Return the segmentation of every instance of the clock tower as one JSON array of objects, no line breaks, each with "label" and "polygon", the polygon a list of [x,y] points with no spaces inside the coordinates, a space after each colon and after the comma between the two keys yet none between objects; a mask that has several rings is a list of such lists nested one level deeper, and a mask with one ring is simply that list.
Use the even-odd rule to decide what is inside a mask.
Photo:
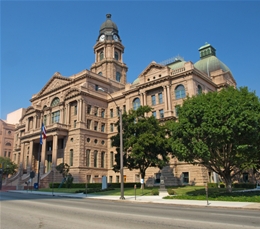
[{"label": "clock tower", "polygon": [[111,19],[111,14],[106,14],[106,21],[101,25],[98,37],[96,43],[94,47],[95,59],[95,63],[91,66],[90,70],[95,73],[126,85],[126,73],[128,69],[126,65],[123,61],[124,46],[122,45],[117,26]]}]

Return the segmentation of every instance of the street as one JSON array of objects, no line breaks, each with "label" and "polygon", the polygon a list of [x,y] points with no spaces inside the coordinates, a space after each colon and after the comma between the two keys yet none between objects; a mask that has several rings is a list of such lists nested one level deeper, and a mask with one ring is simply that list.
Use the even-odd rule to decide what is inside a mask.
[{"label": "street", "polygon": [[68,198],[52,196],[45,196],[16,193],[0,192],[0,210],[1,220],[0,229],[62,229],[75,229],[90,228],[97,229],[124,228],[135,229],[154,228],[165,229],[174,228],[179,229],[194,228],[192,229],[207,228],[213,229],[226,228],[234,229],[243,228],[259,228],[260,224],[260,213],[256,210],[251,210],[199,207],[192,207],[162,204],[142,203],[135,203],[119,201]]}]

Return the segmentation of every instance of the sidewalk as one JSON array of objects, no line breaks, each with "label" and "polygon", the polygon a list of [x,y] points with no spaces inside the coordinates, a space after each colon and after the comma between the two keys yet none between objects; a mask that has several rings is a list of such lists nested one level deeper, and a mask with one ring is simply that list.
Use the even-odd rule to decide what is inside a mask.
[{"label": "sidewalk", "polygon": [[[169,199],[165,199],[164,200],[162,196],[135,196],[125,196],[125,200],[121,200],[119,196],[112,196],[102,195],[88,194],[78,193],[74,194],[54,192],[52,192],[31,191],[29,189],[28,194],[40,195],[59,196],[61,197],[78,198],[99,199],[115,201],[128,201],[134,203],[134,202],[153,203],[157,203],[177,205],[196,206],[216,207],[235,208],[252,209],[256,209],[260,210],[260,203],[250,202],[241,202],[221,201],[208,201],[208,203],[204,200],[187,200]],[[25,190],[10,190],[7,192],[12,192],[27,193],[27,191]]]}]

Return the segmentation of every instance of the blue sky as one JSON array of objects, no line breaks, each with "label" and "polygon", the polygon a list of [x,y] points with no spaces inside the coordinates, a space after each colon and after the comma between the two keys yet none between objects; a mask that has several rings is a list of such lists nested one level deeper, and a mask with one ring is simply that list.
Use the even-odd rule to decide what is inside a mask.
[{"label": "blue sky", "polygon": [[94,61],[93,47],[99,34],[100,25],[106,20],[106,14],[111,12],[113,21],[117,24],[122,42],[125,47],[124,60],[129,69],[127,74],[128,82],[132,83],[145,68],[153,61],[160,62],[175,56],[179,55],[186,60],[195,63],[200,59],[198,49],[207,42],[215,47],[218,58],[230,68],[239,86],[248,86],[251,91],[255,91],[260,96],[259,70],[260,40],[260,2],[255,1],[124,1],[1,1],[1,91],[0,118],[5,120],[7,114],[22,107],[27,108],[30,104],[31,95],[38,93],[55,72],[59,72],[64,76],[69,76],[89,68]]}]

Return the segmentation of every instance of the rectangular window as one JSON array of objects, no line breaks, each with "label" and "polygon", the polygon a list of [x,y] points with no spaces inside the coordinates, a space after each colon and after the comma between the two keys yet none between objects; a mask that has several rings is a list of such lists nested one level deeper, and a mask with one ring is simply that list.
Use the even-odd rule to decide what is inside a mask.
[{"label": "rectangular window", "polygon": [[74,115],[77,115],[77,105],[75,105],[74,108]]},{"label": "rectangular window", "polygon": [[114,124],[112,122],[110,125],[110,132],[113,132],[114,130]]},{"label": "rectangular window", "polygon": [[248,181],[249,183],[248,173],[243,173],[243,182],[247,183]]},{"label": "rectangular window", "polygon": [[5,158],[7,156],[7,152],[5,150],[4,155]]},{"label": "rectangular window", "polygon": [[116,183],[119,183],[119,176],[117,174],[116,179]]},{"label": "rectangular window", "polygon": [[101,117],[104,118],[105,118],[105,110],[103,108],[101,111]]},{"label": "rectangular window", "polygon": [[126,105],[123,105],[123,112],[126,113]]},{"label": "rectangular window", "polygon": [[87,114],[91,114],[91,107],[92,109],[91,105],[88,105],[87,108]]},{"label": "rectangular window", "polygon": [[74,128],[76,128],[76,122],[78,121],[74,120]]},{"label": "rectangular window", "polygon": [[160,181],[161,173],[155,173],[154,176],[154,183],[156,184],[160,184]]},{"label": "rectangular window", "polygon": [[182,173],[183,177],[183,183],[188,184],[189,182],[189,172],[184,172]]},{"label": "rectangular window", "polygon": [[158,96],[159,104],[162,104],[163,102],[163,98],[162,93],[159,93]]},{"label": "rectangular window", "polygon": [[156,119],[156,111],[153,111],[152,114]]},{"label": "rectangular window", "polygon": [[101,168],[104,168],[105,166],[105,152],[101,152]]},{"label": "rectangular window", "polygon": [[73,150],[71,148],[70,153],[70,166],[73,166]]},{"label": "rectangular window", "polygon": [[121,108],[117,107],[117,114],[118,118],[120,114],[120,109]]},{"label": "rectangular window", "polygon": [[159,109],[160,117],[160,118],[164,118],[164,110],[162,108],[160,111]]},{"label": "rectangular window", "polygon": [[97,131],[98,129],[98,122],[96,120],[94,123],[94,130]]},{"label": "rectangular window", "polygon": [[10,159],[11,155],[11,152],[8,152],[8,156]]},{"label": "rectangular window", "polygon": [[94,116],[98,116],[98,107],[95,107],[94,112]]},{"label": "rectangular window", "polygon": [[112,178],[114,177],[110,176],[109,177],[109,183],[110,183],[114,182],[112,181],[113,179]]},{"label": "rectangular window", "polygon": [[175,105],[175,116],[178,117],[178,111],[180,107],[178,104],[176,107]]},{"label": "rectangular window", "polygon": [[63,149],[64,147],[63,148],[64,144],[64,139],[62,138],[63,139],[58,139],[58,149]]},{"label": "rectangular window", "polygon": [[91,120],[89,119],[87,119],[87,129],[90,129],[91,125]]},{"label": "rectangular window", "polygon": [[105,132],[105,124],[103,122],[101,125],[101,132]]},{"label": "rectangular window", "polygon": [[53,112],[52,115],[52,123],[58,123],[60,119],[60,111],[55,111],[57,112]]},{"label": "rectangular window", "polygon": [[112,119],[113,115],[113,109],[110,109],[110,116]]},{"label": "rectangular window", "polygon": [[90,167],[90,149],[87,149],[86,152],[86,166],[89,167]]},{"label": "rectangular window", "polygon": [[98,91],[99,87],[98,85],[95,85],[95,91]]},{"label": "rectangular window", "polygon": [[113,168],[114,160],[114,156],[113,152],[110,152],[110,168]]},{"label": "rectangular window", "polygon": [[98,152],[96,149],[94,152],[94,167],[97,167],[98,161],[97,163],[98,159]]},{"label": "rectangular window", "polygon": [[153,95],[151,96],[152,104],[152,105],[156,105],[156,99],[155,95]]}]

